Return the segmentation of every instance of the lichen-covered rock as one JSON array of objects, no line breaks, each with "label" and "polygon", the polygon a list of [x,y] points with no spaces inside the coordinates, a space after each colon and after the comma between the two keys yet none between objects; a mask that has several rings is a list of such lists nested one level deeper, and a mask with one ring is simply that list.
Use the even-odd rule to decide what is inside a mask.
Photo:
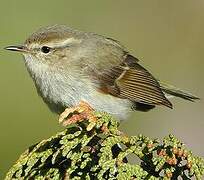
[{"label": "lichen-covered rock", "polygon": [[[74,125],[70,125],[63,131],[31,147],[22,154],[19,159],[8,172],[5,179],[7,180],[14,179],[52,179],[56,180],[61,179],[108,179],[113,180],[117,179],[121,180],[128,179],[177,179],[179,176],[184,179],[189,179],[193,177],[201,179],[204,172],[204,159],[192,155],[192,152],[186,149],[180,141],[172,135],[165,138],[161,144],[157,139],[153,140],[142,135],[129,137],[118,130],[118,122],[106,113],[100,113],[96,112],[95,114],[98,120],[93,128],[88,131],[87,127],[90,121],[86,120],[78,123]],[[133,164],[127,163],[127,156],[134,155],[140,159],[140,162]]]}]

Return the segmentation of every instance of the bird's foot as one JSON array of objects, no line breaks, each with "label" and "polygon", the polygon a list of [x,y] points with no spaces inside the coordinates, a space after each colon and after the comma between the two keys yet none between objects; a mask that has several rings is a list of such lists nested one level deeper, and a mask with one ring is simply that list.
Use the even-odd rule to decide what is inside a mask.
[{"label": "bird's foot", "polygon": [[76,106],[71,108],[66,108],[64,112],[59,116],[59,123],[62,123],[63,126],[65,126],[79,122],[80,122],[87,119],[90,122],[88,126],[87,125],[87,130],[89,131],[95,126],[97,119],[93,112],[93,108],[87,103],[83,101],[80,101],[79,105]]}]

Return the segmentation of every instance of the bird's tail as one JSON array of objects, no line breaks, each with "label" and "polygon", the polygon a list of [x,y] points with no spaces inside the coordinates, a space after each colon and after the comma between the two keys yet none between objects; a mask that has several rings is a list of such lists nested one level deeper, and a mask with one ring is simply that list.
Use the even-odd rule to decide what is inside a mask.
[{"label": "bird's tail", "polygon": [[167,98],[168,96],[168,95],[181,98],[187,100],[192,101],[200,99],[201,98],[199,98],[196,96],[192,95],[192,94],[182,90],[171,85],[166,84],[161,82],[159,82],[160,84],[160,86],[164,93],[167,94]]}]

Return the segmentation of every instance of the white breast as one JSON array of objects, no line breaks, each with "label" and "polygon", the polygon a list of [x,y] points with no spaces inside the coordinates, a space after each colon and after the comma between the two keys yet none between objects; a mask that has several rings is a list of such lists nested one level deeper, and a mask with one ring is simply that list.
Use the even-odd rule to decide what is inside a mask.
[{"label": "white breast", "polygon": [[70,107],[75,106],[82,100],[87,102],[95,109],[99,111],[104,111],[116,115],[120,119],[126,119],[127,114],[130,110],[131,104],[128,100],[117,98],[111,95],[103,94],[97,91],[96,90],[91,82],[90,82],[85,78],[79,76],[73,76],[73,73],[69,72],[64,73],[57,71],[57,72],[51,68],[47,65],[40,62],[34,59],[33,60],[31,56],[27,55],[25,57],[25,62],[28,70],[31,75],[40,94],[46,102],[55,105],[59,104],[64,107]]}]

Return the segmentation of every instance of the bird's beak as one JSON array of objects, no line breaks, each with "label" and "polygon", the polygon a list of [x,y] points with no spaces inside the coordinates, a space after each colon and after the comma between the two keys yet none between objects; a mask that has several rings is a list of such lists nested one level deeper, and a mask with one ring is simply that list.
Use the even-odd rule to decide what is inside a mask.
[{"label": "bird's beak", "polygon": [[17,46],[8,46],[3,49],[5,49],[11,51],[15,51],[24,53],[28,53],[28,49],[24,46],[23,45],[19,45]]}]

